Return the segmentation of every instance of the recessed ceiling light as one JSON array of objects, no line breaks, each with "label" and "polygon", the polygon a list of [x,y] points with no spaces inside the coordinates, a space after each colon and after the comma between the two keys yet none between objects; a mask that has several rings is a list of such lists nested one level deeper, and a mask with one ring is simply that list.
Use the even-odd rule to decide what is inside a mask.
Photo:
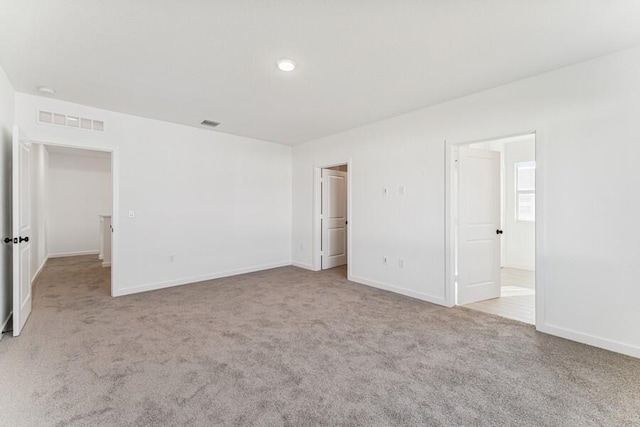
[{"label": "recessed ceiling light", "polygon": [[277,65],[280,70],[283,71],[288,72],[293,71],[296,67],[296,66],[295,62],[289,59],[282,59],[278,61],[277,60]]},{"label": "recessed ceiling light", "polygon": [[38,86],[38,88],[37,88],[39,92],[49,95],[53,95],[57,92],[54,89],[46,86]]}]

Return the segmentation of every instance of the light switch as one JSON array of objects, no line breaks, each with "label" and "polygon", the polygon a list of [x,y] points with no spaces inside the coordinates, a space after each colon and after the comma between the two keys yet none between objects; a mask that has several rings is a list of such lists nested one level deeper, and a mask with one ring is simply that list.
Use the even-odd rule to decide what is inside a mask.
[{"label": "light switch", "polygon": [[128,218],[132,219],[135,218],[135,211],[131,210],[129,210],[128,213]]}]

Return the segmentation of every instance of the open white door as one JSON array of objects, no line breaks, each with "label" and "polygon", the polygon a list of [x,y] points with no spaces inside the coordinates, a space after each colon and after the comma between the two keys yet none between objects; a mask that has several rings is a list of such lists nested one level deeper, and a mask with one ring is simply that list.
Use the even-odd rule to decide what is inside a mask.
[{"label": "open white door", "polygon": [[326,169],[322,169],[322,176],[322,269],[327,269],[347,264],[347,172]]},{"label": "open white door", "polygon": [[31,273],[31,244],[29,240],[31,236],[31,199],[30,195],[31,157],[31,151],[30,144],[24,138],[19,127],[15,125],[13,129],[12,204],[13,262],[13,336],[19,335],[31,312],[32,304]]},{"label": "open white door", "polygon": [[500,297],[500,237],[502,232],[500,228],[500,152],[467,148],[460,148],[458,167],[458,216],[457,261],[457,303],[461,305],[488,299]]}]

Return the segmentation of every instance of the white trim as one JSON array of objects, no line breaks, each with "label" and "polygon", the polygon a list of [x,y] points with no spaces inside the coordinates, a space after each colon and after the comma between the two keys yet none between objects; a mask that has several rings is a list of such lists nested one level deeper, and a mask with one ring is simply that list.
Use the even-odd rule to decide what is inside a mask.
[{"label": "white trim", "polygon": [[102,262],[101,264],[103,268],[106,267],[111,267],[111,262]]},{"label": "white trim", "polygon": [[119,211],[119,165],[120,161],[119,156],[119,150],[113,149],[111,157],[112,193],[112,197],[111,236],[111,296],[115,296],[114,291],[118,282],[117,278],[119,277],[118,273],[119,261],[119,224],[120,218]]},{"label": "white trim", "polygon": [[353,242],[352,235],[352,228],[353,224],[352,219],[352,190],[353,170],[352,159],[349,157],[348,159],[318,166],[313,166],[313,204],[312,219],[313,223],[312,246],[312,263],[313,261],[312,271],[321,271],[321,258],[322,254],[320,249],[321,241],[321,235],[320,208],[322,204],[321,197],[321,170],[338,166],[347,165],[347,279],[351,281],[352,261],[353,260],[352,253]]},{"label": "white trim", "polygon": [[56,253],[50,254],[49,253],[48,258],[56,258],[71,257],[75,256],[92,255],[96,255],[100,254],[98,250],[89,250],[87,251],[66,252],[60,253]]},{"label": "white trim", "polygon": [[0,327],[0,341],[4,335],[5,334],[1,333],[3,330],[4,332],[8,324],[12,317],[13,312],[11,311],[10,311],[6,319],[2,325],[1,329]]},{"label": "white trim", "polygon": [[640,347],[631,345],[617,341],[604,338],[548,324],[537,324],[536,329],[541,332],[584,344],[627,355],[636,358],[640,358]]},{"label": "white trim", "polygon": [[452,166],[454,161],[453,149],[452,145],[444,141],[445,157],[445,201],[444,217],[445,233],[445,264],[444,268],[445,272],[445,288],[444,297],[447,306],[452,307],[455,305],[455,271],[454,236],[454,220],[453,222],[454,208],[452,202],[452,198],[454,194],[454,184],[452,178],[453,174],[453,170]]},{"label": "white trim", "polygon": [[31,285],[35,284],[34,283],[38,278],[46,264],[49,258],[48,254],[44,259],[42,263],[36,272],[31,281]]},{"label": "white trim", "polygon": [[448,303],[445,298],[438,297],[388,284],[356,276],[351,276],[348,280],[359,284],[376,288],[407,296],[431,303],[443,306],[451,307]]},{"label": "white trim", "polygon": [[46,146],[56,146],[97,151],[107,152],[111,153],[112,205],[112,258],[111,283],[110,287],[111,291],[111,296],[115,296],[114,291],[117,283],[118,250],[119,216],[115,213],[119,213],[119,148],[111,145],[106,145],[102,143],[87,142],[79,143],[69,142],[65,139],[55,137],[48,139],[33,139],[31,142],[42,144]]},{"label": "white trim", "polygon": [[128,295],[143,292],[190,284],[227,277],[282,267],[288,266],[292,265],[291,260],[281,262],[261,265],[231,270],[224,271],[207,275],[197,276],[163,282],[154,283],[150,284],[120,289],[112,293],[113,297]]},{"label": "white trim", "polygon": [[455,244],[454,240],[455,232],[455,224],[453,200],[457,191],[452,178],[455,170],[454,161],[454,147],[458,147],[478,143],[492,141],[533,134],[535,139],[536,183],[537,198],[536,203],[536,224],[535,245],[536,265],[535,270],[536,308],[536,327],[542,325],[544,318],[544,284],[543,279],[544,263],[542,257],[544,217],[544,189],[542,178],[544,168],[542,126],[535,130],[476,140],[454,142],[444,141],[445,155],[445,241],[445,299],[448,306],[455,306],[455,295]]},{"label": "white trim", "polygon": [[313,172],[313,196],[312,225],[313,229],[312,238],[312,271],[321,271],[321,264],[322,252],[320,248],[321,246],[321,216],[320,211],[322,202],[321,199],[321,167],[314,167]]},{"label": "white trim", "polygon": [[544,264],[545,266],[545,260],[543,256],[545,243],[544,238],[545,235],[544,228],[546,222],[545,213],[545,200],[544,169],[545,165],[544,146],[544,126],[540,126],[535,133],[535,159],[536,163],[535,184],[537,193],[536,197],[535,218],[536,216],[535,231],[535,268],[534,272],[535,294],[535,309],[536,329],[540,331],[545,323],[545,290],[546,282]]},{"label": "white trim", "polygon": [[503,265],[502,268],[507,269],[521,270],[531,272],[535,272],[535,267],[529,266],[510,264],[506,264],[508,265]]},{"label": "white trim", "polygon": [[292,262],[291,264],[292,266],[308,270],[315,271],[313,265],[305,263],[296,262]]},{"label": "white trim", "polygon": [[0,330],[0,332],[5,330],[5,329],[8,324],[10,319],[11,319],[13,312],[14,311],[10,311]]}]

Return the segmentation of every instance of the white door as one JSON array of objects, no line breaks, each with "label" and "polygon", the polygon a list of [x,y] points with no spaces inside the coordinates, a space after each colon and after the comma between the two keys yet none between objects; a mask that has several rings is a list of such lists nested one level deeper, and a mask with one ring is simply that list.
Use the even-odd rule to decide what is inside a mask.
[{"label": "white door", "polygon": [[500,153],[491,151],[467,148],[460,148],[458,167],[458,217],[457,274],[457,303],[461,305],[483,300],[500,297],[500,238],[501,234],[500,225]]},{"label": "white door", "polygon": [[31,312],[32,302],[31,275],[31,202],[30,192],[31,154],[30,144],[25,141],[18,126],[14,126],[13,133],[12,200],[13,213],[12,218],[12,229],[14,241],[13,246],[13,336],[19,335]]},{"label": "white door", "polygon": [[322,223],[322,269],[327,269],[347,264],[347,172],[324,169],[322,171],[322,213],[321,217]]}]

